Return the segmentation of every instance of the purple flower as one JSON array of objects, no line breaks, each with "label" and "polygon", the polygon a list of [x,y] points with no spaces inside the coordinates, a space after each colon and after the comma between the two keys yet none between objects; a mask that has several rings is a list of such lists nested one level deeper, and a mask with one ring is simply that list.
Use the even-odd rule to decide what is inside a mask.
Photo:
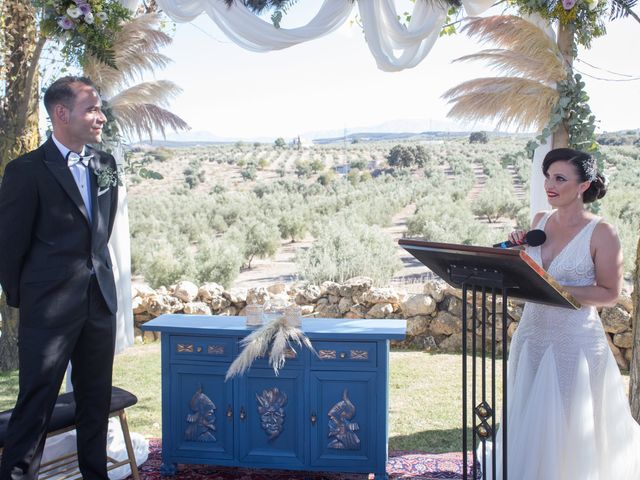
[{"label": "purple flower", "polygon": [[85,3],[81,4],[79,2],[78,7],[84,16],[90,13],[91,13],[91,7],[90,5]]},{"label": "purple flower", "polygon": [[58,25],[64,30],[68,30],[72,29],[74,25],[72,20],[68,17],[67,16],[63,16],[58,19]]},{"label": "purple flower", "polygon": [[562,3],[565,10],[567,10],[567,11],[572,9],[576,2],[576,0],[562,0]]}]

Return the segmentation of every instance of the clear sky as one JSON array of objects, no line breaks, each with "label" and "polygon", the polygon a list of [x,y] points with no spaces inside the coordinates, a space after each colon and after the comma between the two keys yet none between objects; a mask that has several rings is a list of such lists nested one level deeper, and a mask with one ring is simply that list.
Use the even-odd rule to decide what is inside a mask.
[{"label": "clear sky", "polygon": [[[417,119],[424,122],[423,130],[436,129],[445,118],[448,107],[440,97],[447,89],[467,79],[495,75],[479,62],[452,64],[454,58],[481,50],[482,46],[463,35],[440,38],[424,61],[413,69],[392,73],[378,70],[359,26],[346,24],[328,36],[280,51],[256,53],[245,50],[228,40],[207,15],[203,14],[192,23],[176,24],[173,44],[162,51],[174,61],[167,68],[156,73],[156,79],[171,79],[185,91],[172,102],[172,110],[188,122],[194,131],[207,131],[219,137],[290,137],[310,131],[351,129],[362,126],[372,126],[395,119]],[[580,59],[603,70],[598,70],[579,62],[575,65],[578,70],[603,78],[626,78],[608,72],[620,73],[638,79],[634,81],[614,82],[585,78],[592,108],[600,122],[600,132],[640,127],[640,58],[633,38],[639,38],[640,24],[628,19],[608,23],[608,35],[594,41],[591,50],[578,52]],[[297,26],[295,21],[311,15],[309,2],[299,2],[294,13],[283,22],[283,26]]]}]

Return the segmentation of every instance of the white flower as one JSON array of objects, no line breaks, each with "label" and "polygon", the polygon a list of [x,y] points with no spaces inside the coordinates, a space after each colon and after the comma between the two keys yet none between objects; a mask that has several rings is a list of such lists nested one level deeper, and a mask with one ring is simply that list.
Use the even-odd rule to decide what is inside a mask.
[{"label": "white flower", "polygon": [[82,15],[82,11],[77,7],[69,7],[66,12],[68,16],[74,19],[75,19],[81,16]]},{"label": "white flower", "polygon": [[96,14],[97,18],[101,21],[106,21],[108,17],[106,13],[104,12],[100,12]]},{"label": "white flower", "polygon": [[586,0],[586,3],[591,11],[595,10],[597,8],[599,1],[597,0]]},{"label": "white flower", "polygon": [[84,15],[84,21],[88,24],[93,24],[94,22],[94,18],[93,14],[89,12]]}]

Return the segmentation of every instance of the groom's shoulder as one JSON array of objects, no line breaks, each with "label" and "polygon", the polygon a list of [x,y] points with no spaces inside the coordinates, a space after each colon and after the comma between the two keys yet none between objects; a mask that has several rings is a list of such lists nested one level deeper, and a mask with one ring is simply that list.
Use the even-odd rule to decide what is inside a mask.
[{"label": "groom's shoulder", "polygon": [[42,146],[21,155],[16,158],[8,163],[6,167],[6,171],[21,171],[25,169],[30,169],[42,165],[41,161],[44,156],[44,152],[42,150]]}]

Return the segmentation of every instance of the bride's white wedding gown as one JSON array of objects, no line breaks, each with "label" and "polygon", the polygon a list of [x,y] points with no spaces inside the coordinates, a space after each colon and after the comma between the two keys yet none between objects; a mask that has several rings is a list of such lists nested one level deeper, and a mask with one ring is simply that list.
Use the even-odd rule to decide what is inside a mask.
[{"label": "bride's white wedding gown", "polygon": [[[587,306],[574,310],[527,303],[510,347],[508,366],[508,478],[512,480],[640,480],[640,427],[632,417],[621,375],[608,343],[596,308]],[[595,273],[590,251],[591,236],[599,219],[595,218],[548,265],[548,272],[563,286],[585,286],[595,284]],[[497,432],[497,478],[502,479],[502,463],[501,432]],[[542,266],[540,247],[527,247],[527,253]],[[543,230],[551,212],[544,215],[536,227]],[[486,479],[491,479],[491,466],[487,465]],[[489,444],[487,459],[490,464],[491,448]]]}]

